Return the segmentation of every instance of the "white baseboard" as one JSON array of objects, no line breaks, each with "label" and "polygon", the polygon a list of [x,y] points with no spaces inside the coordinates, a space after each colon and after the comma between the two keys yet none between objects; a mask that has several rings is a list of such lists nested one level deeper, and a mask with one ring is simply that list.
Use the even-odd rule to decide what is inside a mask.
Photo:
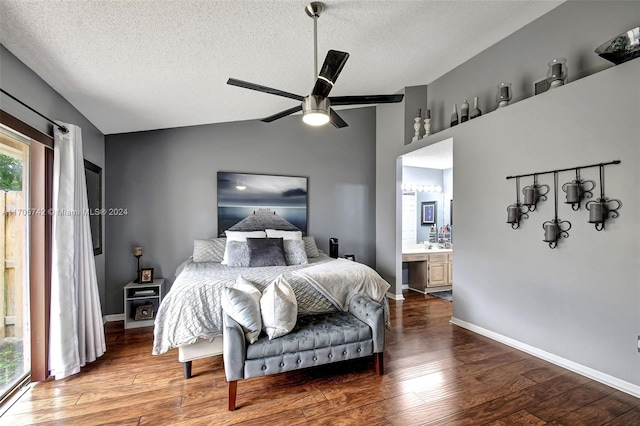
[{"label": "white baseboard", "polygon": [[471,331],[487,337],[537,357],[604,384],[629,394],[640,399],[640,386],[630,383],[594,369],[577,363],[505,336],[464,321],[452,317],[450,321],[451,323]]},{"label": "white baseboard", "polygon": [[389,299],[398,300],[405,300],[404,296],[401,294],[397,295],[397,294],[387,292],[386,294]]},{"label": "white baseboard", "polygon": [[103,322],[105,323],[107,322],[124,321],[124,313],[120,314],[112,314],[103,316]]}]

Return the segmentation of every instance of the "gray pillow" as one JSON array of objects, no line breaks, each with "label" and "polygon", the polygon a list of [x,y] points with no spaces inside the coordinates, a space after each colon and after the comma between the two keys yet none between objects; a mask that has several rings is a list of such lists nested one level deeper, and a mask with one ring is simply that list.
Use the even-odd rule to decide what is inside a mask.
[{"label": "gray pillow", "polygon": [[306,254],[304,241],[300,240],[283,240],[286,261],[287,265],[301,265],[308,264],[307,254]]},{"label": "gray pillow", "polygon": [[194,240],[194,247],[192,261],[197,263],[204,262],[222,262],[226,244],[226,238],[216,238],[212,239],[200,239]]},{"label": "gray pillow", "polygon": [[247,238],[247,244],[249,248],[250,257],[249,262],[249,267],[272,266],[285,266],[287,265],[284,253],[283,238]]},{"label": "gray pillow", "polygon": [[319,257],[319,251],[316,244],[315,238],[312,236],[308,236],[301,239],[304,241],[305,246],[305,250],[308,258],[312,258]]},{"label": "gray pillow", "polygon": [[228,241],[226,250],[227,256],[227,266],[232,267],[246,267],[250,266],[250,254],[249,247],[247,242],[239,241]]}]

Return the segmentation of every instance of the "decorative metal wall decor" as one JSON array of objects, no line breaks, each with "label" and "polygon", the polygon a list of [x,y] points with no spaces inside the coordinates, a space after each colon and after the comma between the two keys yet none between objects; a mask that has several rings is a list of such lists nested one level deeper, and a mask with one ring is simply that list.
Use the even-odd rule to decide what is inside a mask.
[{"label": "decorative metal wall decor", "polygon": [[[565,183],[562,187],[562,189],[566,194],[566,204],[570,204],[573,210],[576,211],[580,209],[581,201],[585,198],[592,198],[592,191],[595,187],[596,183],[592,180],[582,180],[580,176],[580,170],[579,167],[576,171],[576,177],[573,181]],[[589,189],[584,185],[590,185]]]},{"label": "decorative metal wall decor", "polygon": [[[607,199],[604,194],[604,165],[600,165],[599,169],[600,175],[600,199],[589,201],[585,206],[589,213],[589,223],[594,223],[597,231],[600,231],[604,229],[606,220],[610,217],[617,218],[619,215],[618,211],[622,205],[621,201],[616,199]],[[610,203],[615,203],[618,205],[614,208],[610,207]]]},{"label": "decorative metal wall decor", "polygon": [[[547,200],[546,195],[551,188],[547,185],[538,183],[538,176],[548,174],[554,174],[554,218],[543,223],[542,226],[545,232],[543,241],[548,243],[550,248],[556,248],[559,238],[568,238],[568,232],[571,228],[571,222],[558,219],[558,174],[567,171],[575,171],[576,178],[562,186],[562,190],[566,193],[566,204],[570,204],[573,211],[579,211],[582,200],[593,196],[592,192],[597,184],[593,181],[580,179],[580,169],[599,167],[600,175],[600,198],[587,202],[585,206],[589,213],[588,223],[594,223],[597,231],[605,229],[605,222],[610,218],[617,218],[622,204],[620,200],[606,198],[604,190],[604,166],[621,163],[620,159],[610,162],[518,175],[505,177],[508,179],[516,179],[516,203],[507,207],[508,216],[507,223],[511,224],[512,229],[518,229],[521,219],[529,219],[528,213],[536,210],[537,202]],[[520,178],[534,176],[533,184],[524,188],[522,192],[524,196],[524,202],[520,204]]]},{"label": "decorative metal wall decor", "polygon": [[558,218],[558,172],[554,170],[554,217],[552,220],[544,222],[542,226],[545,232],[543,241],[547,242],[552,249],[556,248],[560,237],[567,238],[569,237],[568,231],[571,229],[571,223],[568,221],[563,221]]},{"label": "decorative metal wall decor", "polygon": [[529,212],[535,211],[538,202],[547,200],[546,194],[549,192],[549,186],[545,184],[541,185],[538,182],[538,175],[534,173],[534,181],[533,185],[528,186],[523,189],[524,199],[523,205],[524,205],[528,208]]},{"label": "decorative metal wall decor", "polygon": [[519,229],[519,223],[521,219],[528,219],[527,209],[521,204],[520,199],[520,177],[516,177],[516,203],[511,205],[507,207],[508,216],[507,223],[511,224],[512,229]]}]

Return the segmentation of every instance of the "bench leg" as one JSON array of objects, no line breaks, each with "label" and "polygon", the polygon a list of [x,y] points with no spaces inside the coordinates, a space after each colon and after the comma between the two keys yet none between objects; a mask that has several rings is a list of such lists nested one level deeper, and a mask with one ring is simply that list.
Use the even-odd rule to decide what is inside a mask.
[{"label": "bench leg", "polygon": [[183,374],[185,379],[188,379],[192,377],[192,361],[182,362],[183,366]]},{"label": "bench leg", "polygon": [[236,407],[237,382],[238,381],[232,381],[228,382],[228,410],[230,411],[234,411]]},{"label": "bench leg", "polygon": [[374,357],[375,363],[376,374],[380,376],[383,375],[384,371],[383,355],[382,351],[381,353],[374,353]]}]

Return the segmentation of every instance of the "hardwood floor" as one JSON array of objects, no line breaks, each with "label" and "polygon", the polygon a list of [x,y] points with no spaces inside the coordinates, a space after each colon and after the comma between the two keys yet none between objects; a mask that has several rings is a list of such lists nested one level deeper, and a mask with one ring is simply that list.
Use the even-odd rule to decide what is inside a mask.
[{"label": "hardwood floor", "polygon": [[640,425],[640,400],[621,392],[491,340],[450,324],[451,302],[411,292],[403,302],[390,301],[392,328],[387,334],[384,376],[376,376],[372,358],[365,361],[349,362],[238,382],[237,411],[227,412],[227,390],[221,356],[193,362],[193,379],[184,380],[176,351],[160,356],[150,356],[153,334],[150,328],[124,331],[121,322],[107,323],[107,354],[75,376],[64,380],[39,383],[26,393],[0,420],[0,424],[129,425],[284,425],[490,425]]}]

